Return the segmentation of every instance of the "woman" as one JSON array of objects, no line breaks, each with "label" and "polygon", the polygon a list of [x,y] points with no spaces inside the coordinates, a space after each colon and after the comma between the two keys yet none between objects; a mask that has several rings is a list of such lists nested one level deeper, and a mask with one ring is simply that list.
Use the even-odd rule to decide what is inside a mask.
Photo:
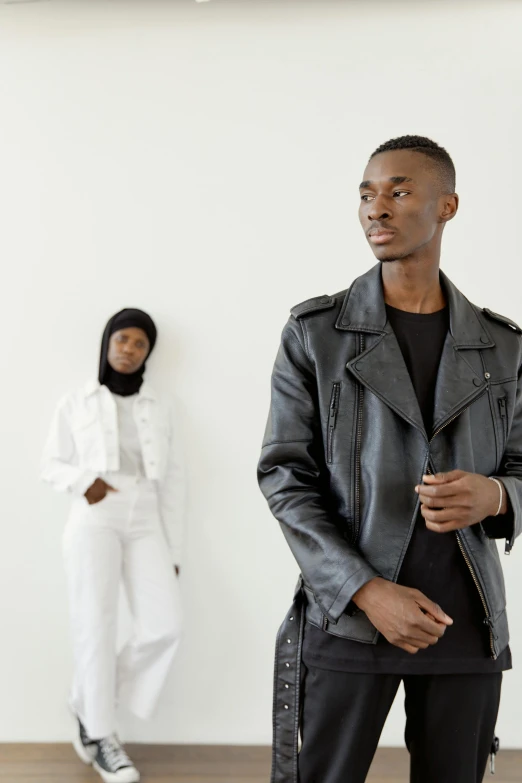
[{"label": "woman", "polygon": [[[71,706],[78,723],[78,733],[73,746],[84,763],[92,764],[106,783],[133,783],[141,778],[118,740],[116,732],[116,706],[120,703],[142,719],[151,717],[178,645],[181,618],[178,579],[181,541],[184,487],[179,432],[170,407],[143,381],[145,363],[156,343],[156,328],[151,318],[141,310],[125,309],[109,320],[103,336],[98,381],[66,396],[58,405],[45,451],[42,478],[59,491],[71,492],[74,498],[64,537],[64,552],[71,607],[75,669]],[[116,645],[119,587],[123,582],[135,627],[134,635],[117,656]]]}]

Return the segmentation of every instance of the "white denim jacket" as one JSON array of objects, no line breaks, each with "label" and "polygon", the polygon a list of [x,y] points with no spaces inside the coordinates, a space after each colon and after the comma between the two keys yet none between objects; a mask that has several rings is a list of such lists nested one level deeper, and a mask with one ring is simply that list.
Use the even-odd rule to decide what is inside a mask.
[{"label": "white denim jacket", "polygon": [[[55,413],[44,452],[41,477],[56,490],[82,496],[99,475],[119,470],[120,457],[116,402],[108,389],[96,381],[62,398]],[[183,534],[186,491],[179,422],[173,404],[167,404],[157,396],[148,384],[143,383],[134,405],[134,413],[141,445],[146,478],[157,481],[162,525],[172,553],[172,561],[179,565]]]}]

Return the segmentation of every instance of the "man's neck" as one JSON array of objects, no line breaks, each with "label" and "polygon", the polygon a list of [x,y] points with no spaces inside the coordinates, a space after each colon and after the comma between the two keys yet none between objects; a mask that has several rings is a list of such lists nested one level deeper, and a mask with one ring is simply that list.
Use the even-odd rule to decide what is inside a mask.
[{"label": "man's neck", "polygon": [[397,309],[415,313],[434,313],[446,307],[446,300],[440,282],[438,263],[418,262],[411,260],[400,260],[382,263],[382,278],[385,303]]}]

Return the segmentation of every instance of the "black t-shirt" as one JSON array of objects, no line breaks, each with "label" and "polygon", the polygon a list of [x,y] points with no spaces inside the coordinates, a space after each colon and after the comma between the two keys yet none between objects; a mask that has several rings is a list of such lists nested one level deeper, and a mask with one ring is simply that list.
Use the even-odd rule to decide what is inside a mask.
[{"label": "black t-shirt", "polygon": [[[428,530],[420,513],[399,574],[398,584],[418,589],[442,608],[454,621],[437,644],[412,655],[391,644],[380,634],[376,645],[366,644],[334,636],[310,624],[306,624],[302,658],[306,664],[332,670],[367,673],[436,674],[495,672],[511,668],[511,655],[508,647],[495,662],[491,657],[488,629],[484,622],[485,612],[477,589],[459,547],[455,533],[438,534]],[[439,364],[449,325],[449,313],[447,308],[433,314],[414,314],[387,306],[387,315],[398,341],[415,390],[428,434],[432,433],[435,387]]]}]

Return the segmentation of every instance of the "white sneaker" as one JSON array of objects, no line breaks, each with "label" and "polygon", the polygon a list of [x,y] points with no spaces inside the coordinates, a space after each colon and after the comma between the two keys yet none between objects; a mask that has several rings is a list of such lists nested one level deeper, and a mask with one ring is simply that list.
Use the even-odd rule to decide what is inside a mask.
[{"label": "white sneaker", "polygon": [[139,783],[140,779],[140,775],[120,743],[117,737],[114,735],[98,741],[96,745],[97,752],[93,761],[93,767],[99,774],[105,783]]},{"label": "white sneaker", "polygon": [[98,749],[96,742],[90,739],[80,719],[75,715],[77,723],[77,731],[73,741],[73,746],[80,759],[86,764],[91,765],[97,753]]}]

